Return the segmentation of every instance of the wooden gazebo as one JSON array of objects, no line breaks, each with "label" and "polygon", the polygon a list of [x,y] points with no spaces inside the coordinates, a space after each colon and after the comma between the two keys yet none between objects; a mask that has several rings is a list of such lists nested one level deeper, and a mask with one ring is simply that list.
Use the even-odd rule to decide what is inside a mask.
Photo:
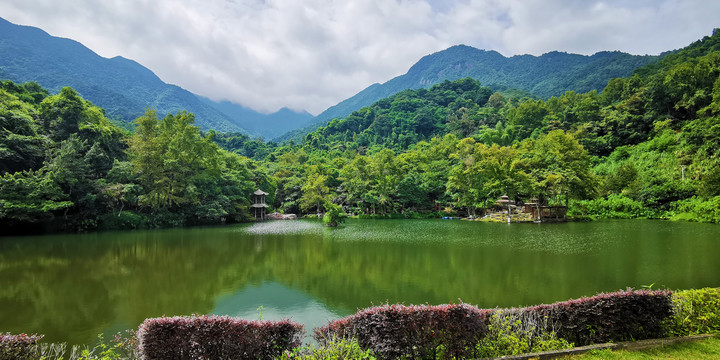
[{"label": "wooden gazebo", "polygon": [[266,219],[267,208],[269,207],[265,202],[265,196],[269,195],[269,194],[259,189],[254,192],[254,200],[251,206],[252,210],[253,209],[256,220],[261,220],[261,221]]}]

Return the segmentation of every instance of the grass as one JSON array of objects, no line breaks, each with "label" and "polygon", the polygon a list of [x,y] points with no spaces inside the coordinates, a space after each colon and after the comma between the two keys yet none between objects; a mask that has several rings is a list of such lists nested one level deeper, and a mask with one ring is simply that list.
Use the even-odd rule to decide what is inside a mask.
[{"label": "grass", "polygon": [[572,360],[592,360],[639,359],[675,359],[679,360],[694,359],[715,359],[720,360],[720,338],[715,337],[691,342],[671,344],[667,346],[637,351],[628,351],[624,350],[616,351],[606,350],[594,351],[581,355],[564,357],[563,359]]}]

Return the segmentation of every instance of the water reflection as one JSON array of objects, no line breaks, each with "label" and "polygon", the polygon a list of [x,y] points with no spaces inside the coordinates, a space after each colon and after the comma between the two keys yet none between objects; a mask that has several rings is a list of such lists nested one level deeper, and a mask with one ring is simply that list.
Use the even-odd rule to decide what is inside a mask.
[{"label": "water reflection", "polygon": [[257,319],[259,305],[267,319],[290,317],[307,325],[307,331],[331,318],[347,315],[359,308],[386,302],[425,303],[437,304],[460,300],[485,307],[519,306],[557,301],[607,291],[652,284],[670,288],[720,286],[720,242],[715,225],[643,221],[616,221],[546,225],[490,224],[435,220],[393,220],[371,221],[350,220],[338,229],[324,228],[320,222],[292,221],[220,227],[33,237],[0,237],[0,331],[46,333],[46,340],[91,343],[98,333],[135,327],[147,317],[215,313]]},{"label": "water reflection", "polygon": [[219,296],[214,309],[211,313],[219,315],[226,315],[255,320],[261,319],[268,320],[275,320],[290,319],[295,322],[305,325],[307,335],[311,335],[311,329],[324,324],[331,320],[347,315],[348,311],[334,311],[310,295],[275,282],[264,282],[257,286],[248,286],[233,294]]}]

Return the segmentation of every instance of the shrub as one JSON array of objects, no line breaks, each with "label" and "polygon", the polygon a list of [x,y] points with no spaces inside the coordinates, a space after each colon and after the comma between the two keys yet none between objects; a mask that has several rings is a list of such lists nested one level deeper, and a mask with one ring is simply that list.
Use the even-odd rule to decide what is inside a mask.
[{"label": "shrub", "polygon": [[682,220],[715,223],[720,223],[720,196],[718,196],[705,200],[699,197],[693,197],[678,201],[672,204],[672,208],[677,214],[671,220]]},{"label": "shrub", "polygon": [[676,292],[672,295],[673,316],[668,320],[666,325],[669,333],[675,336],[684,336],[697,334],[717,332],[720,331],[720,289],[714,288],[705,288],[703,289],[687,290]]},{"label": "shrub", "polygon": [[300,337],[303,332],[303,326],[289,321],[252,321],[222,316],[201,316],[179,317],[146,319],[140,326],[138,332],[140,357],[147,360],[178,359],[271,359],[280,355],[287,350],[291,350],[300,345]]},{"label": "shrub", "polygon": [[338,360],[344,359],[363,360],[372,360],[377,359],[373,355],[371,351],[362,349],[356,340],[333,339],[320,346],[298,347],[292,351],[287,351],[283,353],[279,360],[323,360],[327,359]]},{"label": "shrub", "polygon": [[549,321],[557,326],[557,335],[562,338],[577,345],[583,345],[613,341],[628,341],[663,337],[667,334],[663,324],[671,315],[671,292],[666,290],[662,291],[636,290],[622,291],[562,302],[549,305],[543,305],[527,308],[530,311],[534,311],[543,316],[547,316]]},{"label": "shrub", "polygon": [[660,217],[661,214],[645,206],[640,202],[629,198],[623,195],[611,194],[605,198],[601,198],[590,200],[584,200],[573,204],[570,215],[583,215],[596,216],[602,218],[624,219],[639,218],[653,218]]},{"label": "shrub", "polygon": [[401,357],[422,358],[439,358],[439,350],[447,357],[465,357],[487,332],[487,321],[490,310],[480,310],[476,307],[466,304],[431,306],[427,305],[415,306],[406,306],[397,304],[369,308],[362,310],[355,314],[332,322],[315,330],[314,338],[321,344],[326,344],[331,338],[356,339],[361,348],[372,351],[376,356],[385,359],[393,359]]},{"label": "shrub", "polygon": [[325,205],[326,211],[322,219],[323,223],[327,226],[332,227],[336,226],[340,223],[344,222],[347,215],[343,211],[341,207],[331,202],[327,202]]},{"label": "shrub", "polygon": [[563,339],[559,339],[556,334],[555,324],[550,321],[548,317],[542,316],[537,312],[521,309],[497,310],[491,317],[487,336],[477,344],[475,357],[486,358],[532,353],[572,348],[572,344]]},{"label": "shrub", "polygon": [[29,335],[25,334],[13,335],[7,333],[5,334],[0,334],[0,359],[5,360],[16,360],[35,359],[37,356],[37,343],[44,335]]},{"label": "shrub", "polygon": [[126,210],[117,215],[113,214],[107,214],[100,217],[99,230],[115,230],[120,229],[124,230],[131,229],[142,229],[147,227],[148,220],[145,216]]}]

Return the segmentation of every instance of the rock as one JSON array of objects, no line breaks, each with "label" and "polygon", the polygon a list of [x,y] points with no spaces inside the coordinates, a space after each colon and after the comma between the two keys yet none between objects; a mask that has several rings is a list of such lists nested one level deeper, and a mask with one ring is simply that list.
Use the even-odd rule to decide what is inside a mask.
[{"label": "rock", "polygon": [[267,219],[272,220],[297,220],[298,218],[296,214],[283,214],[275,212],[267,215]]}]

